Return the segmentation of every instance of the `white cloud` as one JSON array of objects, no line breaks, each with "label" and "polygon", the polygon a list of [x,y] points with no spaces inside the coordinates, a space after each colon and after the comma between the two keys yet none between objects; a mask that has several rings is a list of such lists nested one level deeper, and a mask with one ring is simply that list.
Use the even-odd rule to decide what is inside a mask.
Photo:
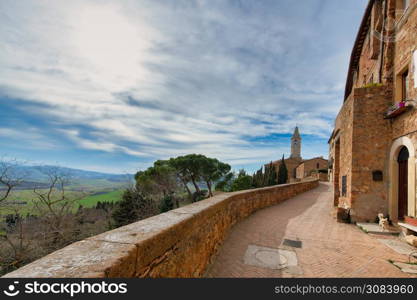
[{"label": "white cloud", "polygon": [[126,147],[121,146],[111,142],[99,141],[89,139],[81,138],[78,131],[74,130],[59,130],[64,134],[65,134],[79,146],[85,149],[98,150],[108,152],[118,151],[122,151],[128,154],[136,156],[143,156],[144,153],[137,151],[132,150]]},{"label": "white cloud", "polygon": [[10,128],[0,128],[0,139],[7,139],[12,142],[15,147],[19,148],[36,149],[51,150],[59,148],[51,139],[44,135],[41,131],[36,128],[26,128],[22,130]]},{"label": "white cloud", "polygon": [[321,62],[307,58],[309,51],[323,51],[324,46],[307,40],[314,32],[308,20],[294,19],[278,10],[274,13],[253,3],[255,13],[250,14],[236,8],[229,2],[206,1],[170,3],[155,1],[69,1],[65,2],[4,0],[0,4],[2,15],[0,22],[0,91],[11,98],[31,101],[40,105],[32,111],[53,121],[56,128],[79,147],[86,149],[125,153],[137,157],[164,157],[197,152],[239,163],[261,162],[275,158],[287,149],[263,148],[251,144],[248,138],[290,132],[297,122],[304,133],[326,138],[331,130],[330,118],[334,116],[340,102],[336,99],[343,89],[341,72],[346,66],[345,49],[331,54]]}]

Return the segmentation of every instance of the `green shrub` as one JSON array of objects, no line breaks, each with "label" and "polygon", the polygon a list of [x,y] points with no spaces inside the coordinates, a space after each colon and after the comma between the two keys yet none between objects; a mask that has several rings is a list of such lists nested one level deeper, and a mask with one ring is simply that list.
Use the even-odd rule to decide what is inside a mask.
[{"label": "green shrub", "polygon": [[163,197],[159,206],[161,214],[162,213],[172,210],[174,207],[173,197],[171,195],[167,195]]},{"label": "green shrub", "polygon": [[362,87],[362,88],[366,88],[377,87],[383,86],[383,84],[379,83],[369,83],[363,86]]}]

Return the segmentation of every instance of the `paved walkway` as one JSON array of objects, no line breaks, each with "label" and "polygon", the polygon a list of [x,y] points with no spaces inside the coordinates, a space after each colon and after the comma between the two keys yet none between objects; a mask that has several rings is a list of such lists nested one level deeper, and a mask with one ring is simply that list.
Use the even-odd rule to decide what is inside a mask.
[{"label": "paved walkway", "polygon": [[[337,223],[332,213],[332,191],[330,185],[322,182],[319,187],[311,191],[298,196],[278,205],[261,210],[234,226],[228,236],[219,252],[217,257],[207,272],[207,277],[354,277],[413,277],[412,275],[401,272],[398,268],[391,264],[389,260],[406,262],[408,258],[404,255],[399,254],[376,239],[383,238],[393,238],[370,235],[363,232],[354,225]],[[275,270],[262,267],[251,266],[244,263],[244,257],[249,245],[284,249],[296,251],[300,273],[289,273],[284,270]],[[281,245],[284,239],[302,240],[302,248],[294,248]]]}]

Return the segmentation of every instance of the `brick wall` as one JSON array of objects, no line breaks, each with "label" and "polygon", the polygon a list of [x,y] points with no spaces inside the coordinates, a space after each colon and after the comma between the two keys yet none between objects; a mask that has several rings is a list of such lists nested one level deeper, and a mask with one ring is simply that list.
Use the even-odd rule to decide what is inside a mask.
[{"label": "brick wall", "polygon": [[[372,88],[362,88],[354,90],[353,115],[352,153],[351,188],[351,197],[352,219],[367,221],[374,221],[378,213],[388,214],[388,166],[389,148],[391,141],[391,128],[390,121],[383,118],[384,113],[391,103],[392,95],[391,90],[384,87],[374,87]],[[382,171],[383,175],[383,181],[374,181],[372,175],[373,171]]]},{"label": "brick wall", "polygon": [[[351,206],[350,198],[351,196],[351,180],[352,158],[352,146],[353,124],[353,102],[354,104],[353,93],[344,103],[336,119],[335,125],[335,129],[339,133],[335,136],[334,143],[334,178],[335,202],[336,205],[347,208]],[[342,177],[346,175],[346,194],[342,196]],[[336,150],[337,141],[339,141],[340,147],[338,154]]]},{"label": "brick wall", "polygon": [[203,275],[217,249],[225,238],[228,231],[235,223],[245,218],[257,210],[282,202],[301,193],[308,191],[318,186],[318,180],[304,182],[231,193],[226,193],[128,225],[87,239],[70,245],[4,276],[11,278],[40,277],[168,277],[199,277]]},{"label": "brick wall", "polygon": [[[371,1],[374,5],[368,20],[364,20],[358,34],[358,42],[367,32],[372,34],[360,42],[356,43],[352,53],[351,67],[348,79],[354,78],[356,67],[358,72],[351,91],[347,91],[347,97],[336,119],[334,133],[329,141],[330,147],[330,156],[333,160],[333,167],[331,171],[335,190],[335,205],[351,209],[352,221],[373,221],[379,212],[386,213],[395,210],[394,196],[395,175],[390,168],[391,161],[396,158],[390,158],[390,153],[398,141],[408,138],[417,150],[417,110],[414,108],[390,120],[383,119],[383,115],[391,104],[402,99],[400,75],[408,68],[409,74],[409,93],[407,99],[417,100],[417,89],[415,71],[417,67],[413,63],[413,55],[417,49],[417,0],[411,0],[408,9],[403,13],[398,5],[403,1],[386,0],[388,19],[382,20],[382,1]],[[410,169],[408,176],[412,183],[408,201],[413,204],[414,171]],[[381,87],[363,88],[363,85],[372,80],[378,82],[381,76]],[[381,171],[383,175],[383,181],[374,181],[372,171]],[[342,179],[346,175],[346,196],[341,195]],[[362,47],[358,64],[356,65],[356,52]],[[374,32],[384,32],[383,38],[376,36]],[[338,141],[340,145],[340,153],[335,149]],[[381,21],[385,21],[385,26],[381,25]],[[348,83],[346,88],[352,87]],[[381,48],[377,48],[378,43]]]},{"label": "brick wall", "polygon": [[[415,71],[417,67],[413,63],[413,55],[416,50],[417,52],[417,0],[410,0],[410,10],[407,16],[404,20],[399,20],[397,37],[395,44],[394,75],[398,75],[403,69],[408,67],[410,79],[409,85],[410,89],[408,98],[417,100],[417,89],[415,85],[417,78],[415,78]],[[417,131],[417,110],[413,110],[398,117],[393,120],[393,139],[409,134],[409,138],[413,140],[414,144],[417,145],[417,139],[414,132]],[[394,82],[395,91],[399,91],[400,87],[398,86],[399,82]]]}]

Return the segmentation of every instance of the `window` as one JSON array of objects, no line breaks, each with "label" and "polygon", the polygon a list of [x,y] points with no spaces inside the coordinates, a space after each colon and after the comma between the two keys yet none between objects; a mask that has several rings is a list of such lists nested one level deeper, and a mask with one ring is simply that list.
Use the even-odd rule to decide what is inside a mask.
[{"label": "window", "polygon": [[319,163],[317,163],[316,168],[319,169],[320,167]]},{"label": "window", "polygon": [[402,99],[400,100],[406,100],[408,96],[409,88],[409,73],[407,69],[401,76],[401,95]]},{"label": "window", "polygon": [[407,63],[402,69],[401,71],[396,74],[395,81],[395,102],[400,102],[409,99],[410,95],[410,83],[411,79],[409,75],[409,66]]},{"label": "window", "polygon": [[383,172],[379,170],[376,170],[372,172],[372,175],[373,181],[383,181]]}]

